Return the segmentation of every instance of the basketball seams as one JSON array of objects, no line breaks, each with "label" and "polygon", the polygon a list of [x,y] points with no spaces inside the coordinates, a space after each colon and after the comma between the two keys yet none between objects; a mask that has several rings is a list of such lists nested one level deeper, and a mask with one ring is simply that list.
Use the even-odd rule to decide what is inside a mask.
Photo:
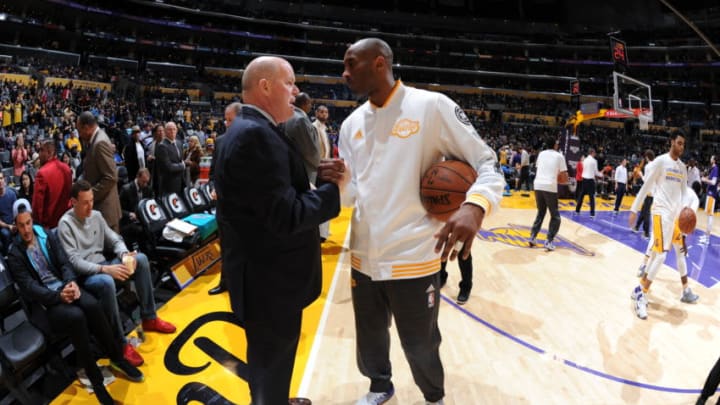
[{"label": "basketball seams", "polygon": [[[457,170],[452,167],[447,166],[443,166],[443,169],[450,171],[454,173],[460,177],[468,186],[470,186],[475,182],[469,182],[464,175]],[[476,177],[477,177],[476,173],[475,176]]]}]

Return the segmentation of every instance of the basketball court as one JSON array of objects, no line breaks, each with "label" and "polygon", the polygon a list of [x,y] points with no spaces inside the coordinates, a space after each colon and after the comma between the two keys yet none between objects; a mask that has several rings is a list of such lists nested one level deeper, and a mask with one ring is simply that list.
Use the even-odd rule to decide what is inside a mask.
[{"label": "basketball court", "polygon": [[[535,216],[534,199],[516,195],[503,199],[503,209],[487,219],[473,246],[474,284],[470,300],[463,307],[455,304],[459,274],[456,263],[450,263],[448,285],[444,288],[439,320],[443,339],[441,354],[446,374],[446,404],[693,404],[709,371],[720,354],[715,338],[720,332],[720,323],[717,318],[720,238],[713,236],[709,246],[698,246],[699,229],[689,239],[688,268],[691,286],[701,299],[694,305],[680,303],[681,286],[671,257],[651,288],[648,320],[637,319],[630,294],[637,283],[636,273],[647,241],[627,226],[627,212],[612,215],[613,201],[597,199],[597,219],[591,220],[586,206],[578,217],[573,215],[574,201],[561,200],[562,222],[555,252],[527,247],[529,228]],[[145,358],[145,383],[133,384],[119,378],[108,387],[113,396],[127,404],[249,403],[248,387],[243,378],[244,334],[228,315],[229,307],[227,295],[208,297],[207,290],[216,284],[219,274],[205,274],[160,309],[160,316],[178,325],[177,335],[150,334],[138,350]],[[306,310],[292,385],[293,394],[311,398],[314,404],[352,404],[368,390],[369,382],[358,371],[355,363],[354,326],[350,290],[350,263],[346,240],[350,211],[346,209],[331,225],[331,239],[323,245],[324,278],[322,297]],[[394,329],[392,335],[392,358],[396,395],[388,404],[424,404],[422,396],[414,384]],[[53,404],[89,404],[95,401],[74,382]],[[705,215],[698,212],[698,226],[704,230]],[[628,210],[633,198],[626,197],[622,208]]]}]

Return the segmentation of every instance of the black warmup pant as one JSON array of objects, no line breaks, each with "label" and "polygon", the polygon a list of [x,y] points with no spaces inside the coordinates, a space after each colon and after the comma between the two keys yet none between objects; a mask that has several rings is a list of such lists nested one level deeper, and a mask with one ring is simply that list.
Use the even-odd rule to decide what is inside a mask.
[{"label": "black warmup pant", "polygon": [[553,241],[560,228],[561,218],[558,208],[558,198],[557,193],[539,190],[535,190],[537,210],[538,210],[536,217],[531,230],[531,238],[535,238],[540,230],[546,213],[549,209],[551,217],[547,237],[547,241]]},{"label": "black warmup pant", "polygon": [[[467,260],[462,259],[459,254],[457,258],[459,268],[461,273],[461,280],[458,286],[459,286],[460,290],[468,290],[468,291],[472,289],[473,268],[472,261],[472,255],[469,256]],[[448,274],[446,270],[447,265],[447,261],[441,263],[441,269],[440,273],[441,277],[441,286],[444,285],[446,280],[447,280]]]},{"label": "black warmup pant", "polygon": [[294,313],[280,315],[274,314],[271,318],[260,320],[245,320],[245,330],[247,342],[247,357],[249,380],[252,401],[252,405],[287,405],[288,401],[291,379],[300,333],[302,317],[302,310]]},{"label": "black warmup pant", "polygon": [[374,281],[369,277],[353,269],[352,274],[352,297],[355,316],[357,361],[360,372],[371,380],[370,391],[383,393],[393,387],[391,380],[391,364],[389,358],[390,342],[389,327],[394,316],[403,350],[410,366],[415,383],[421,389],[426,401],[435,402],[444,397],[444,373],[439,354],[439,348],[441,337],[438,325],[440,278],[439,272],[428,276],[415,279],[405,279],[381,281]]},{"label": "black warmup pant", "polygon": [[618,183],[617,186],[616,199],[614,209],[614,211],[619,211],[619,209],[622,203],[622,200],[625,194],[626,190],[626,184],[624,183]]},{"label": "black warmup pant", "polygon": [[582,191],[579,195],[576,206],[575,212],[579,213],[581,209],[584,200],[584,196],[587,195],[589,196],[590,210],[590,215],[593,216],[595,215],[595,195],[596,187],[595,180],[591,179],[587,179],[583,178],[582,187]]},{"label": "black warmup pant", "polygon": [[701,398],[705,400],[713,396],[715,392],[720,384],[720,357],[710,372],[704,385],[703,389],[701,393]]},{"label": "black warmup pant", "polygon": [[651,209],[653,201],[653,197],[647,196],[643,202],[643,204],[634,229],[639,229],[642,224],[643,227],[644,235],[648,236],[651,222]]},{"label": "black warmup pant", "polygon": [[524,184],[526,190],[530,191],[531,189],[530,178],[530,167],[528,166],[521,166],[520,179],[520,185],[519,189],[522,189]]},{"label": "black warmup pant", "polygon": [[93,384],[102,384],[103,378],[90,349],[90,335],[92,334],[101,345],[111,360],[118,360],[122,358],[120,342],[116,340],[109,322],[104,313],[100,304],[94,296],[81,288],[81,295],[79,299],[69,304],[63,303],[47,308],[47,315],[51,328],[58,333],[69,336],[75,350],[78,362],[86,371],[88,377]]}]

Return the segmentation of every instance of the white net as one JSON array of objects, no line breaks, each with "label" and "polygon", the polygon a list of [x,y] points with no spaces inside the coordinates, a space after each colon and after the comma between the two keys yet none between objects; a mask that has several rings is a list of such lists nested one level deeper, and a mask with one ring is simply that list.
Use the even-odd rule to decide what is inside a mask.
[{"label": "white net", "polygon": [[650,117],[645,114],[642,113],[638,115],[639,123],[639,128],[641,131],[645,131],[649,130],[649,127]]}]

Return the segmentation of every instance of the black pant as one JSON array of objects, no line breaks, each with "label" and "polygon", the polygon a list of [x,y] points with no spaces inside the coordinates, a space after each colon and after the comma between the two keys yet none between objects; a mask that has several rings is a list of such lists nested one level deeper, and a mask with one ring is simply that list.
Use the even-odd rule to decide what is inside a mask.
[{"label": "black pant", "polygon": [[712,396],[715,392],[720,384],[720,357],[711,370],[704,385],[703,389],[701,393],[701,398],[706,400]]},{"label": "black pant", "polygon": [[377,392],[384,392],[392,389],[391,374],[391,365],[389,357],[390,343],[389,329],[392,317],[394,317],[403,350],[408,361],[415,382],[421,390],[427,402],[436,402],[444,397],[444,373],[439,354],[441,338],[438,322],[440,279],[439,272],[422,278],[379,281],[374,281],[369,277],[353,269],[352,274],[353,285],[352,290],[353,307],[355,314],[357,361],[360,372],[371,380],[370,391]]},{"label": "black pant", "polygon": [[614,211],[618,211],[622,203],[622,200],[625,194],[626,190],[626,184],[624,183],[617,183],[616,199],[614,209]]},{"label": "black pant", "polygon": [[519,189],[522,189],[524,184],[526,190],[530,191],[531,187],[530,182],[530,170],[529,166],[521,166],[520,179],[520,185]]},{"label": "black pant", "polygon": [[531,230],[531,238],[535,239],[540,230],[546,213],[549,209],[551,215],[547,237],[547,241],[553,241],[560,228],[561,218],[558,208],[558,198],[557,193],[539,190],[535,190],[537,210],[538,210],[536,217]]},{"label": "black pant", "polygon": [[112,329],[99,303],[93,295],[82,289],[80,298],[69,304],[63,303],[46,308],[47,315],[51,328],[60,334],[69,336],[75,350],[78,362],[86,371],[88,377],[93,385],[102,384],[103,378],[90,349],[90,334],[92,334],[101,345],[111,360],[119,360],[123,357],[120,344],[114,337]]},{"label": "black pant", "polygon": [[579,213],[581,209],[585,195],[589,195],[590,209],[590,215],[593,216],[595,215],[595,189],[596,187],[594,179],[587,179],[583,178],[582,187],[582,191],[579,195],[577,201],[575,213]]},{"label": "black pant", "polygon": [[653,197],[647,195],[642,206],[641,211],[636,222],[635,229],[638,230],[642,224],[645,236],[649,236],[649,229],[651,222],[651,208],[653,201]]},{"label": "black pant", "polygon": [[300,333],[302,317],[302,311],[280,316],[275,315],[262,320],[245,320],[245,330],[247,342],[247,357],[250,391],[253,405],[286,405],[288,401],[291,379]]},{"label": "black pant", "polygon": [[[461,273],[461,280],[458,286],[459,286],[460,290],[465,290],[470,291],[472,288],[473,269],[472,260],[472,255],[469,255],[467,260],[462,259],[462,258],[459,254],[457,258],[459,268]],[[441,286],[444,286],[446,279],[447,281],[448,274],[446,270],[447,265],[447,261],[441,263],[441,269],[440,273],[441,279]]]}]

